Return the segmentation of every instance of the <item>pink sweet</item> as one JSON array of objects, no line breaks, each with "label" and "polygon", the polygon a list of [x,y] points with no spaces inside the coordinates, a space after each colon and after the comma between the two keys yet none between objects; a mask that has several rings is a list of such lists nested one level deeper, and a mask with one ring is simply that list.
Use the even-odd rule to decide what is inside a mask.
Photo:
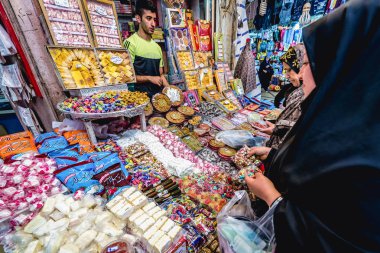
[{"label": "pink sweet", "polygon": [[11,216],[12,212],[8,209],[3,209],[5,210],[1,210],[0,213],[0,219],[7,218]]},{"label": "pink sweet", "polygon": [[5,189],[4,188],[3,192],[5,195],[10,196],[14,194],[17,190],[15,187],[9,187]]}]

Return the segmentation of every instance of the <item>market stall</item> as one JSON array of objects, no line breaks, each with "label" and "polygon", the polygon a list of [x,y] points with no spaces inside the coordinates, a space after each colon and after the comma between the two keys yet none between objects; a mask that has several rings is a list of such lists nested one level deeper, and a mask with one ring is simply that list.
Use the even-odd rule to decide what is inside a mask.
[{"label": "market stall", "polygon": [[[137,81],[130,53],[122,47],[121,33],[118,29],[117,9],[113,2],[103,0],[71,1],[39,0],[54,45],[46,46],[54,69],[67,98],[55,106],[66,119],[62,122],[54,122],[54,132],[33,135],[28,131],[0,137],[0,239],[7,252],[119,252],[224,252],[227,248],[234,252],[273,252],[273,230],[262,236],[262,230],[238,235],[234,222],[228,219],[228,213],[235,205],[243,209],[253,197],[243,191],[248,189],[243,178],[258,171],[265,171],[265,167],[257,157],[249,155],[249,146],[263,146],[270,136],[263,132],[269,122],[275,122],[282,111],[269,102],[260,100],[261,86],[255,72],[255,58],[251,49],[251,40],[247,40],[234,74],[224,56],[223,34],[214,32],[212,21],[196,19],[183,1],[166,1],[161,3],[169,68],[168,77],[170,84],[150,99],[145,93],[128,90],[128,85]],[[268,53],[264,40],[271,40],[270,34],[265,33],[265,39],[255,34],[251,38],[257,46],[256,61]],[[270,81],[273,89],[284,80],[281,68]],[[245,209],[233,211],[253,219],[255,215]],[[237,205],[237,197],[247,202],[242,206]]]}]

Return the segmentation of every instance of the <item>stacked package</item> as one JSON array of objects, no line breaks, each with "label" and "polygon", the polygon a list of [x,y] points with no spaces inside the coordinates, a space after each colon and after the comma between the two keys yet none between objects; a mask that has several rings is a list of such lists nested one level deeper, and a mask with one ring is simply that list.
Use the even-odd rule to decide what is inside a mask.
[{"label": "stacked package", "polygon": [[99,252],[108,244],[113,241],[122,239],[127,241],[132,245],[137,239],[133,236],[124,232],[126,222],[116,217],[110,212],[106,210],[102,207],[102,198],[90,195],[86,195],[80,200],[76,200],[70,195],[59,194],[52,197],[48,198],[40,213],[28,224],[22,229],[13,234],[12,241],[14,245],[13,252],[21,252],[25,253],[38,252],[62,253]]},{"label": "stacked package", "polygon": [[136,233],[142,236],[153,252],[157,252],[159,253],[167,251],[173,243],[177,242],[183,234],[182,232],[182,228],[166,216],[167,214],[165,210],[158,206],[153,202],[149,202],[145,195],[134,187],[129,187],[113,199],[106,205],[109,210],[122,220],[127,221]]}]

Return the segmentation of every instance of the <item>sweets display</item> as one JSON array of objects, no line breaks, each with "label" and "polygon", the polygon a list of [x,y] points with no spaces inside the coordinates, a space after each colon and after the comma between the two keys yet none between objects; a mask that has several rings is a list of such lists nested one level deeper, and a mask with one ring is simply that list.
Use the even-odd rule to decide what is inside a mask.
[{"label": "sweets display", "polygon": [[215,90],[211,90],[209,91],[204,91],[202,95],[207,101],[212,102],[217,101],[225,98],[224,97],[222,94]]},{"label": "sweets display", "polygon": [[121,48],[121,42],[118,27],[117,17],[114,5],[114,3],[110,1],[86,0],[87,8],[90,23],[93,31],[93,35],[95,42],[95,47],[104,47]]},{"label": "sweets display", "polygon": [[102,198],[90,195],[86,195],[80,199],[76,199],[70,195],[58,194],[47,199],[40,213],[30,222],[24,227],[13,235],[12,240],[16,245],[14,252],[36,252],[40,251],[47,252],[101,252],[101,249],[110,243],[119,239],[127,241],[130,245],[134,245],[137,239],[134,235],[128,234],[123,231],[126,226],[126,221],[118,218],[102,206],[103,202]]},{"label": "sweets display", "polygon": [[211,122],[215,126],[219,129],[224,131],[229,130],[231,130],[237,127],[229,120],[224,117],[215,117],[217,118],[213,118]]},{"label": "sweets display", "polygon": [[201,68],[200,70],[199,68],[199,73],[201,86],[205,88],[209,86],[213,86],[214,85],[213,81],[212,68]]},{"label": "sweets display", "polygon": [[151,116],[153,113],[153,106],[150,101],[145,108],[144,111],[145,112],[145,116]]},{"label": "sweets display", "polygon": [[44,0],[40,0],[40,5],[42,9],[52,37],[55,45],[72,46],[84,47],[88,47],[92,46],[89,34],[90,34],[82,8],[81,2],[79,0],[61,1]]},{"label": "sweets display", "polygon": [[178,51],[182,51],[189,50],[191,49],[191,45],[189,35],[187,28],[171,28],[170,30],[170,34],[173,44],[175,50]]},{"label": "sweets display", "polygon": [[63,111],[73,113],[106,113],[125,110],[141,105],[146,104],[149,100],[146,93],[125,91],[109,91],[105,92],[98,93],[88,97],[76,98],[69,98],[62,102],[58,107]]},{"label": "sweets display", "polygon": [[135,80],[134,70],[129,56],[128,52],[123,50],[124,51],[97,50],[101,67],[102,65],[102,70],[105,74],[104,76],[108,84],[122,84],[134,82]]},{"label": "sweets display", "polygon": [[164,118],[160,117],[153,117],[148,121],[149,125],[158,125],[165,128],[169,126],[169,121]]},{"label": "sweets display", "polygon": [[199,107],[199,111],[200,113],[208,118],[212,118],[225,115],[225,112],[216,105],[214,103],[204,102],[202,103],[201,103]]},{"label": "sweets display", "polygon": [[186,84],[188,90],[192,90],[201,88],[200,85],[199,76],[199,72],[196,70],[190,70],[188,71],[184,71],[185,78]]},{"label": "sweets display", "polygon": [[178,109],[179,112],[186,116],[193,116],[195,112],[194,109],[188,106],[180,106]]},{"label": "sweets display", "polygon": [[62,80],[63,84],[66,89],[75,89],[88,88],[100,86],[105,86],[104,79],[95,55],[94,51],[90,49],[81,49],[61,48],[57,48],[49,47],[48,49]]},{"label": "sweets display", "polygon": [[152,102],[153,106],[157,111],[162,112],[166,112],[170,110],[172,104],[169,98],[169,97],[164,94],[156,93],[152,98]]},{"label": "sweets display", "polygon": [[222,109],[223,109],[227,112],[230,113],[238,110],[239,109],[233,102],[228,99],[224,99],[217,102],[218,103],[219,103]]},{"label": "sweets display", "polygon": [[183,103],[184,99],[184,96],[182,92],[178,87],[171,85],[169,86],[164,88],[162,92],[169,98],[172,104],[172,106],[179,106]]},{"label": "sweets display", "polygon": [[189,51],[179,51],[176,53],[177,57],[177,58],[180,68],[182,71],[194,69],[194,64],[191,52]]},{"label": "sweets display", "polygon": [[199,20],[197,21],[199,32],[199,50],[202,51],[210,51],[212,50],[211,33],[211,22],[209,21],[203,20]]},{"label": "sweets display", "polygon": [[195,52],[193,53],[195,66],[197,68],[201,68],[208,67],[209,65],[209,61],[211,57],[212,59],[212,53],[210,52]]},{"label": "sweets display", "polygon": [[259,131],[268,127],[267,123],[263,120],[263,118],[260,114],[256,113],[252,113],[248,115],[248,122],[255,128],[259,130]]},{"label": "sweets display", "polygon": [[185,119],[184,115],[181,113],[177,111],[171,111],[166,114],[166,119],[170,122],[176,124],[178,124],[183,123],[183,122]]},{"label": "sweets display", "polygon": [[15,226],[20,226],[25,224],[30,221],[30,220],[43,205],[43,203],[49,195],[58,193],[62,191],[60,182],[54,177],[53,173],[57,168],[54,160],[47,158],[40,157],[35,153],[30,153],[19,156],[9,163],[0,165],[0,184],[1,192],[0,197],[1,201],[0,210],[0,219],[2,222],[2,231],[4,228],[4,222],[7,223],[7,229],[11,230]]}]

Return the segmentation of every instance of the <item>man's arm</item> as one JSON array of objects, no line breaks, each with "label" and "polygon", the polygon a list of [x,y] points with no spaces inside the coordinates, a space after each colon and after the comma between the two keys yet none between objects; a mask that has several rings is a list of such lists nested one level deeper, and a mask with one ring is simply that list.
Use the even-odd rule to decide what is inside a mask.
[{"label": "man's arm", "polygon": [[160,78],[161,76],[163,86],[167,87],[168,86],[169,86],[168,80],[167,82],[165,75],[164,74],[164,68],[162,67],[160,67]]}]

